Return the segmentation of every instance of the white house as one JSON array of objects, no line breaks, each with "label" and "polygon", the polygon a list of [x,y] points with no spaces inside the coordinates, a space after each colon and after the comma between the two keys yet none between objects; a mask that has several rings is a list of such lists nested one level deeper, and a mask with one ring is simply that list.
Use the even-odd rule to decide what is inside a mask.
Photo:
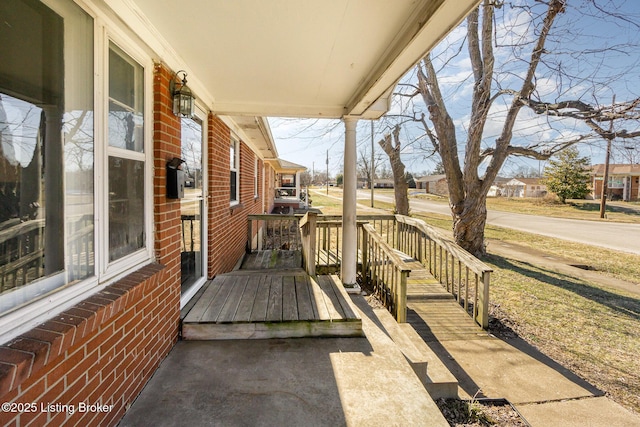
[{"label": "white house", "polygon": [[517,197],[526,198],[544,197],[547,193],[547,187],[542,183],[540,178],[515,178],[506,182],[503,188],[502,195],[506,197]]}]

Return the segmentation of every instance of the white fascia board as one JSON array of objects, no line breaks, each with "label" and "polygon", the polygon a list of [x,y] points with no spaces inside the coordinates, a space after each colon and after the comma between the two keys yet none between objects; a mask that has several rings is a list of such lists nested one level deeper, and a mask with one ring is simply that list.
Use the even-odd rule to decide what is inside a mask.
[{"label": "white fascia board", "polygon": [[[366,118],[378,118],[385,113],[380,114],[380,105],[376,103],[383,97],[385,93],[394,88],[399,80],[469,14],[471,10],[479,4],[481,0],[444,0],[440,6],[430,15],[429,1],[424,5],[422,9],[415,14],[415,19],[406,26],[404,33],[400,35],[395,45],[380,61],[370,76],[347,104],[347,115],[354,116],[366,116]],[[375,105],[376,109],[367,114],[367,110]]]}]

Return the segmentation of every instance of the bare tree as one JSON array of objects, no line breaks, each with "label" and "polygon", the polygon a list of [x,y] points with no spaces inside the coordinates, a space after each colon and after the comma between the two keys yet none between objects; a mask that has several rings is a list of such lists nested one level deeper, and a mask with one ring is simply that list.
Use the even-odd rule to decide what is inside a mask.
[{"label": "bare tree", "polygon": [[379,143],[390,159],[394,182],[395,208],[397,214],[404,215],[409,215],[408,187],[405,170],[405,165],[401,162],[400,154],[402,146],[399,136],[401,128],[398,124],[391,134],[387,134]]},{"label": "bare tree", "polygon": [[[445,68],[451,60],[426,56],[416,68],[417,84],[406,84],[400,95],[412,100],[410,116],[420,125],[433,149],[441,156],[447,180],[455,241],[477,257],[485,254],[484,231],[486,220],[486,195],[508,156],[520,156],[543,161],[563,149],[580,142],[612,137],[627,138],[637,136],[638,132],[622,130],[612,133],[607,125],[614,121],[637,121],[639,98],[613,105],[601,105],[598,101],[607,85],[598,83],[595,75],[606,68],[601,63],[591,67],[592,73],[580,74],[582,70],[568,68],[562,61],[572,37],[568,29],[580,24],[577,20],[567,22],[552,32],[559,19],[565,12],[569,0],[532,1],[524,5],[509,5],[497,0],[486,0],[467,17],[465,38],[451,57],[459,56],[466,46],[472,72],[461,84],[461,88],[467,81],[473,86],[468,120],[464,124],[464,157],[461,163],[457,125],[448,109],[436,69],[436,63]],[[544,117],[548,127],[559,128],[549,139],[539,135],[524,141],[520,135],[515,138],[519,115],[524,108],[529,111],[528,118]],[[515,24],[505,31],[512,31],[508,38],[498,35],[496,9],[509,7],[517,8],[524,14],[525,30],[518,33]],[[428,111],[428,118],[417,110],[416,97],[422,99]],[[496,136],[488,135],[486,129],[489,118],[494,126],[499,122]],[[601,61],[611,47],[592,50]],[[508,54],[498,55],[493,51],[499,47],[508,49]],[[591,0],[597,12],[603,12],[595,0]],[[634,25],[629,18],[621,15],[617,18]],[[501,69],[496,68],[496,60],[502,60]],[[582,57],[574,56],[575,61],[583,61]],[[582,51],[583,57],[592,52]]]},{"label": "bare tree", "polygon": [[[359,177],[366,179],[366,180],[371,187],[376,176],[372,176],[371,157],[370,153],[369,153],[366,148],[360,150],[358,154],[357,169],[357,173]],[[373,166],[376,171],[382,163],[382,159],[380,155],[374,157]]]}]

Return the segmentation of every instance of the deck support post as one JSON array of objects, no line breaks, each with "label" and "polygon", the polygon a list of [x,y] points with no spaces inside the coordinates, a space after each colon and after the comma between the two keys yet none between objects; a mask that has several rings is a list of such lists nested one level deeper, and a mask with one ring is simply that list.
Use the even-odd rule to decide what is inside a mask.
[{"label": "deck support post", "polygon": [[357,237],[356,204],[357,191],[356,182],[356,129],[358,118],[346,116],[343,119],[345,127],[344,163],[343,186],[343,215],[342,222],[343,238],[342,245],[341,278],[345,286],[352,287],[356,285],[357,256]]}]

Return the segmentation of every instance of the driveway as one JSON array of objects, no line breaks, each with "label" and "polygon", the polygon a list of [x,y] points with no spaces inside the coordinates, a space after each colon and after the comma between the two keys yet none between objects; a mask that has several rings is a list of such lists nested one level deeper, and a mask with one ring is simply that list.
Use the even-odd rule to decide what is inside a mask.
[{"label": "driveway", "polygon": [[[640,224],[632,224],[568,219],[495,211],[488,211],[487,220],[488,224],[561,239],[598,246],[629,253],[640,254]],[[415,212],[432,212],[441,214],[450,215],[450,210],[447,204],[430,201],[410,199],[410,209]],[[381,194],[375,194],[376,200],[394,203],[393,195]],[[370,199],[370,190],[360,190],[357,198]]]}]

